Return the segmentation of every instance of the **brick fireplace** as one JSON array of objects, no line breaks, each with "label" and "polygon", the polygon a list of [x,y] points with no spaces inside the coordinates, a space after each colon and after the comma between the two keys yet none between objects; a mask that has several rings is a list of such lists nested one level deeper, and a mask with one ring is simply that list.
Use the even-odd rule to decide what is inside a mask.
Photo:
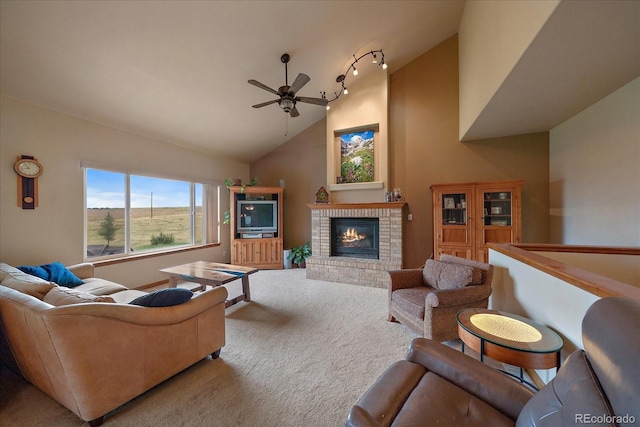
[{"label": "brick fireplace", "polygon": [[[403,208],[406,202],[391,202],[389,203],[350,203],[328,204],[310,204],[312,220],[312,247],[313,255],[306,260],[306,278],[384,288],[387,286],[387,270],[402,269],[402,248]],[[377,258],[372,256],[370,251],[361,255],[356,253],[340,252],[336,256],[335,247],[336,231],[332,232],[332,222],[335,229],[335,220],[340,218],[353,220],[362,219],[377,219],[376,225],[377,239],[376,248]]]}]

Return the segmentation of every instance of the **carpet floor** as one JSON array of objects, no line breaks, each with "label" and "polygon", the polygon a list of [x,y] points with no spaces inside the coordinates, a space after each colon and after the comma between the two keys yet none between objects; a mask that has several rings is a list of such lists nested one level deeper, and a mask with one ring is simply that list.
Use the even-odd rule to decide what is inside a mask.
[{"label": "carpet floor", "polygon": [[[279,270],[264,270],[250,277],[252,302],[235,304],[226,311],[227,340],[219,359],[204,359],[114,411],[105,418],[105,426],[300,426],[323,427],[344,425],[349,409],[384,370],[393,362],[403,358],[414,335],[402,324],[387,322],[387,290],[306,279],[304,269]],[[0,426],[78,426],[84,423],[72,413],[4,367],[0,379]],[[240,292],[239,282],[226,285],[231,297]]]}]

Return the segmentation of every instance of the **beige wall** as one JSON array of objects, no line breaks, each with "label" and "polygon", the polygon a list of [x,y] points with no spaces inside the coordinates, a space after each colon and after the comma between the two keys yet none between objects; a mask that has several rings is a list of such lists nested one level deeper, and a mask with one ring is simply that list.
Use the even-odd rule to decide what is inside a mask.
[{"label": "beige wall", "polygon": [[[84,261],[84,177],[80,162],[86,161],[127,171],[180,179],[209,181],[222,183],[227,176],[239,176],[247,180],[250,166],[232,160],[188,150],[156,140],[142,137],[40,107],[2,95],[0,103],[0,261],[14,265],[47,263],[58,260],[67,265]],[[229,260],[229,240],[228,227],[222,227],[222,247],[124,263],[114,267],[105,267],[98,273],[104,278],[119,281],[128,286],[138,286],[164,279],[156,270],[160,268],[199,259]],[[23,210],[17,206],[17,194],[16,175],[12,168],[16,157],[23,154],[34,155],[43,165],[45,171],[39,179],[39,207],[34,210]],[[227,194],[223,191],[223,199],[228,203]]]},{"label": "beige wall", "polygon": [[[544,243],[548,241],[548,133],[543,133],[461,143],[458,139],[458,58],[457,35],[429,51],[390,76],[389,85],[389,188],[400,187],[409,206],[408,210],[413,216],[413,220],[405,226],[404,267],[419,267],[433,251],[432,212],[430,185],[437,183],[524,179],[523,196],[523,241]],[[305,187],[289,184],[298,180],[308,183],[308,174],[323,174],[321,163],[311,160],[326,148],[320,138],[332,139],[319,130],[312,134],[303,133],[295,138],[305,137],[304,143],[291,141],[251,165],[251,176],[258,175],[260,183],[268,184],[277,183],[275,174],[272,182],[264,182],[261,177],[265,171],[274,170],[277,177],[297,163],[314,162],[294,177],[286,179],[285,200],[299,200],[293,208],[289,205],[284,208],[301,212],[300,204],[311,202],[318,187],[326,184],[326,177]],[[310,227],[296,219],[292,229],[285,218],[285,246],[308,241],[311,235]],[[308,210],[303,211],[310,217]]]},{"label": "beige wall", "polygon": [[251,165],[250,176],[258,178],[258,185],[265,186],[280,186],[280,179],[285,181],[283,216],[284,228],[284,248],[288,249],[294,246],[299,246],[311,240],[311,213],[306,204],[314,202],[316,193],[320,187],[326,185],[326,120],[322,119]]},{"label": "beige wall", "polygon": [[478,117],[508,76],[545,23],[559,4],[559,0],[546,1],[467,1],[459,29],[460,47],[460,114],[459,137],[463,139]]},{"label": "beige wall", "polygon": [[551,243],[621,246],[640,246],[640,77],[628,84],[552,130],[550,134],[550,157]]},{"label": "beige wall", "polygon": [[[384,201],[384,194],[388,189],[388,169],[389,163],[388,156],[389,152],[388,143],[388,73],[379,66],[362,67],[362,72],[356,79],[351,75],[348,81],[349,95],[343,95],[333,104],[327,115],[327,137],[326,144],[327,172],[326,183],[331,195],[331,201],[335,203],[351,203],[380,202]],[[374,181],[381,184],[374,188],[362,189],[372,183],[336,184],[336,177],[340,175],[341,151],[340,140],[333,132],[376,124],[380,127],[374,136]]]},{"label": "beige wall", "polygon": [[455,35],[391,75],[390,104],[391,187],[400,187],[409,205],[409,212],[413,214],[413,221],[407,223],[405,237],[405,267],[419,267],[433,251],[433,224],[430,185],[440,183],[525,179],[522,193],[523,213],[523,242],[546,242],[548,238],[548,133],[542,133],[460,143],[458,137],[458,39]]}]

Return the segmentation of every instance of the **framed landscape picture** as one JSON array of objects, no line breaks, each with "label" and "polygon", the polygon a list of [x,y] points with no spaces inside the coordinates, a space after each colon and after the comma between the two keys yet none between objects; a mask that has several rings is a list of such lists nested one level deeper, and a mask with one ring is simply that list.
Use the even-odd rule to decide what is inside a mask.
[{"label": "framed landscape picture", "polygon": [[339,182],[343,183],[374,182],[374,128],[343,133],[339,136],[341,153],[340,162],[340,166],[341,174]]}]

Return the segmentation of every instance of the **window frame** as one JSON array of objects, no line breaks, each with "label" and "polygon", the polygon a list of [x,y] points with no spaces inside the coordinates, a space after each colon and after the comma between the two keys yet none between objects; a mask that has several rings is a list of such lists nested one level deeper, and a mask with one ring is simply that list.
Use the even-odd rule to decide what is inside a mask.
[{"label": "window frame", "polygon": [[[195,249],[220,245],[221,219],[220,208],[221,184],[217,183],[140,173],[127,172],[95,165],[81,164],[84,180],[84,211],[83,216],[84,228],[83,237],[84,241],[83,250],[85,262],[106,262],[136,258],[152,257],[174,252],[182,252]],[[131,176],[156,179],[177,181],[189,184],[189,231],[190,243],[139,251],[132,251],[131,246]],[[88,169],[121,174],[124,178],[124,252],[115,254],[90,257],[88,253],[88,208],[87,204],[88,192]],[[202,213],[201,224],[196,224],[198,206],[196,185],[201,185],[201,203]],[[196,244],[196,231],[201,228],[200,242]],[[216,212],[215,218],[209,218]]]}]

